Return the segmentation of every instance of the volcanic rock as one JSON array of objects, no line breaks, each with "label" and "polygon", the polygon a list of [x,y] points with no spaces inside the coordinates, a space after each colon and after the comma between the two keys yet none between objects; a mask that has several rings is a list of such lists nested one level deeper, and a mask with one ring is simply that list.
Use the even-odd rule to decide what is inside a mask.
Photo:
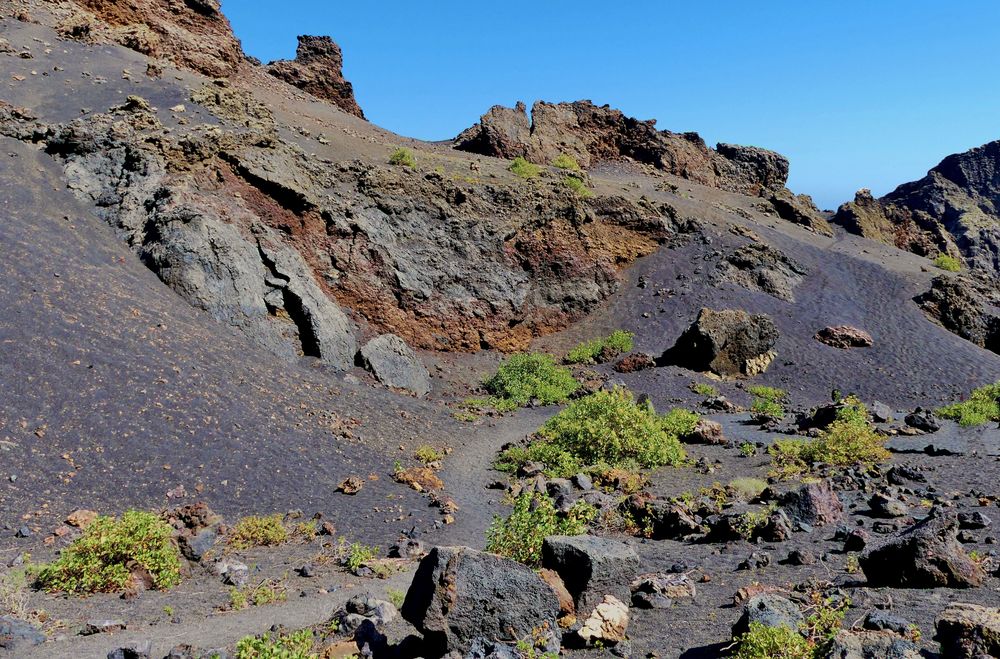
[{"label": "volcanic rock", "polygon": [[727,281],[741,286],[749,290],[759,291],[786,301],[794,301],[794,289],[809,272],[805,268],[775,248],[759,243],[751,243],[737,249],[722,260],[718,267],[717,281]]},{"label": "volcanic rock", "polygon": [[961,588],[981,585],[985,576],[981,567],[969,558],[956,539],[958,522],[956,514],[933,511],[926,519],[904,530],[900,534],[877,546],[866,550],[858,560],[871,586],[884,586],[917,588],[952,587]]},{"label": "volcanic rock", "polygon": [[764,371],[776,354],[773,350],[779,335],[777,328],[768,315],[753,315],[741,310],[725,310],[719,311],[703,308],[692,325],[680,336],[673,347],[663,353],[660,362],[700,371],[711,371],[720,375],[753,375]]},{"label": "volcanic rock", "polygon": [[400,337],[390,334],[385,334],[371,340],[362,347],[358,354],[358,360],[364,368],[374,374],[377,379],[387,386],[410,391],[419,396],[425,396],[431,389],[429,373],[409,346]]},{"label": "volcanic rock", "polygon": [[791,629],[798,629],[799,624],[803,621],[803,616],[796,604],[784,597],[771,593],[764,593],[752,597],[745,603],[740,617],[732,628],[732,633],[735,638],[749,631],[751,623],[758,623],[767,627],[778,627],[785,626]]},{"label": "volcanic rock", "polygon": [[845,349],[861,347],[871,347],[873,344],[873,339],[869,333],[854,327],[848,326],[832,326],[821,329],[815,336],[815,339],[821,342],[836,348]]},{"label": "volcanic rock", "polygon": [[29,647],[45,642],[46,636],[41,630],[28,623],[9,616],[0,616],[0,648],[10,651],[25,650]]},{"label": "volcanic rock", "polygon": [[639,567],[639,558],[631,548],[621,542],[589,535],[573,536],[552,536],[544,539],[542,566],[558,573],[574,600],[579,617],[587,616],[606,595],[612,595],[622,601],[630,601],[630,585],[637,578]]},{"label": "volcanic rock", "polygon": [[969,603],[952,603],[941,613],[936,622],[936,640],[940,643],[942,656],[957,659],[977,659],[984,656],[1000,656],[1000,609],[986,607]]},{"label": "volcanic rock", "polygon": [[294,61],[280,60],[268,65],[267,70],[269,74],[290,84],[318,98],[329,101],[347,112],[363,119],[364,115],[355,98],[352,84],[343,78],[343,56],[340,48],[329,36],[299,36],[296,57]]},{"label": "volcanic rock", "polygon": [[1000,354],[1000,312],[994,311],[994,307],[981,287],[963,277],[939,276],[932,280],[930,290],[913,299],[932,318],[949,331],[979,346]]},{"label": "volcanic rock", "polygon": [[557,621],[560,609],[558,599],[550,587],[531,569],[508,559],[463,547],[435,547],[419,564],[401,610],[402,616],[423,634],[430,650],[442,654],[455,651],[466,653],[478,639],[517,638],[531,637],[534,630],[546,630],[548,651],[558,651],[560,634]]}]

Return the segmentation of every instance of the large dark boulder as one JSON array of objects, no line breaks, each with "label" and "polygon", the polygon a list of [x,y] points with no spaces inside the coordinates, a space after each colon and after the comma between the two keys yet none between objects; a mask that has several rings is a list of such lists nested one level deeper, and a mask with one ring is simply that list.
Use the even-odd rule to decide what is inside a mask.
[{"label": "large dark boulder", "polygon": [[773,349],[779,337],[778,329],[771,318],[765,314],[752,315],[742,310],[726,310],[718,311],[702,308],[694,322],[660,358],[661,363],[680,366],[698,371],[711,371],[717,374],[730,376],[758,374],[766,370],[776,355]]},{"label": "large dark boulder", "polygon": [[793,523],[813,527],[823,526],[834,523],[840,520],[843,514],[843,505],[838,496],[827,480],[807,483],[795,489],[782,493],[778,497],[779,504]]},{"label": "large dark boulder", "polygon": [[41,630],[28,623],[9,616],[0,616],[0,649],[11,651],[25,651],[29,647],[45,642],[46,636]]},{"label": "large dark boulder", "polygon": [[745,603],[740,617],[732,628],[732,633],[735,638],[749,631],[751,624],[757,623],[767,627],[787,627],[793,630],[797,630],[800,623],[804,622],[804,617],[797,605],[785,597],[772,593],[762,593],[751,598]]},{"label": "large dark boulder", "polygon": [[979,346],[1000,354],[1000,315],[992,311],[990,303],[985,292],[981,290],[971,281],[962,277],[938,276],[932,280],[931,288],[913,300],[931,317],[951,332]]},{"label": "large dark boulder", "polygon": [[543,566],[558,573],[573,598],[579,616],[584,617],[603,600],[605,595],[612,595],[624,602],[630,601],[630,585],[638,576],[640,562],[638,556],[629,546],[617,541],[588,535],[574,536],[552,536],[545,539],[543,545]]},{"label": "large dark boulder", "polygon": [[904,530],[896,536],[881,544],[865,551],[858,560],[871,586],[907,587],[918,588],[951,587],[960,588],[980,586],[985,578],[984,570],[968,556],[956,538],[959,523],[956,515],[935,510],[924,520]]},{"label": "large dark boulder", "polygon": [[428,651],[437,655],[453,652],[466,653],[482,640],[548,637],[548,651],[559,651],[560,634],[557,622],[560,609],[558,598],[551,588],[530,568],[505,558],[465,547],[436,547],[420,562],[401,609],[402,616],[424,635]]}]

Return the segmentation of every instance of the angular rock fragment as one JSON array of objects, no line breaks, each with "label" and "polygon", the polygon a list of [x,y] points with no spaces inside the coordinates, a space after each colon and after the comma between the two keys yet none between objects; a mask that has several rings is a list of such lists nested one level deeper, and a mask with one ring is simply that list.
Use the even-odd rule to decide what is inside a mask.
[{"label": "angular rock fragment", "polygon": [[763,372],[775,358],[774,347],[779,337],[778,328],[767,314],[753,315],[741,310],[725,310],[719,311],[703,308],[692,325],[680,336],[673,347],[663,353],[660,362],[702,372],[707,371],[726,376],[753,375]]}]

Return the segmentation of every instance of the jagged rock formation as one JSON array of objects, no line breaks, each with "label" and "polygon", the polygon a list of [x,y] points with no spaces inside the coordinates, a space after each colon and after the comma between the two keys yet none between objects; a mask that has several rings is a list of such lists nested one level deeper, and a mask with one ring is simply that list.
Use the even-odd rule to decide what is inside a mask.
[{"label": "jagged rock formation", "polygon": [[167,60],[180,67],[187,68],[212,77],[228,77],[234,74],[244,58],[240,43],[233,34],[230,24],[221,11],[220,0],[169,0],[163,1],[135,0],[59,0],[51,4],[50,10],[64,16],[59,28],[63,36],[89,41],[105,41],[117,43],[153,58]]},{"label": "jagged rock formation", "polygon": [[758,291],[789,302],[794,301],[794,289],[808,273],[807,269],[777,249],[760,243],[750,243],[733,251],[720,261],[715,280],[718,282],[727,281],[751,290]]},{"label": "jagged rock formation", "polygon": [[939,252],[963,257],[971,268],[994,277],[1000,273],[1000,141],[995,141],[963,153],[948,156],[922,179],[902,185],[881,199],[875,199],[868,190],[860,190],[853,201],[841,206],[833,220],[851,232],[884,242],[921,255],[933,255]]},{"label": "jagged rock formation", "polygon": [[355,100],[353,86],[343,77],[343,58],[341,48],[328,36],[299,36],[296,57],[294,61],[282,60],[270,63],[266,69],[269,74],[321,99],[329,101],[345,111],[358,117],[365,118],[362,110]]},{"label": "jagged rock formation", "polygon": [[932,280],[931,289],[913,299],[930,316],[951,332],[979,346],[1000,354],[1000,313],[995,300],[991,303],[984,286],[977,286],[966,278],[941,275]]},{"label": "jagged rock formation", "polygon": [[702,372],[708,371],[725,376],[755,375],[764,372],[777,355],[773,349],[779,337],[778,329],[771,318],[764,314],[751,315],[743,310],[714,310],[703,307],[693,323],[660,358],[659,363],[679,366]]},{"label": "jagged rock formation", "polygon": [[507,159],[522,157],[537,164],[547,165],[563,153],[572,157],[585,169],[602,162],[627,158],[704,185],[768,199],[781,217],[825,233],[830,231],[808,197],[794,195],[785,188],[790,164],[784,156],[761,148],[720,143],[713,151],[696,132],[676,133],[655,129],[656,120],[644,121],[625,116],[621,111],[584,100],[571,103],[536,102],[532,107],[530,122],[525,104],[519,103],[513,108],[495,106],[482,116],[479,122],[456,137],[454,145],[456,149]]}]

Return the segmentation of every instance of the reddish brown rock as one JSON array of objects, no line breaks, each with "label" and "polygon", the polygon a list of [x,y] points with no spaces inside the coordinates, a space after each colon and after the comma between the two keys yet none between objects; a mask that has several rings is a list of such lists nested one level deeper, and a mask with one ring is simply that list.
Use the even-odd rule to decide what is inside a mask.
[{"label": "reddish brown rock", "polygon": [[294,61],[282,60],[273,62],[266,68],[269,74],[318,98],[331,102],[345,111],[358,117],[365,118],[363,112],[356,101],[352,84],[343,77],[343,58],[341,48],[328,36],[299,36],[296,57]]},{"label": "reddish brown rock", "polygon": [[644,353],[632,353],[623,357],[614,365],[614,369],[620,373],[631,373],[655,367],[655,362],[651,355]]},{"label": "reddish brown rock", "polygon": [[863,330],[849,326],[825,327],[817,333],[814,338],[819,341],[825,344],[836,348],[845,349],[861,347],[871,347],[873,344],[873,340],[870,334]]}]

